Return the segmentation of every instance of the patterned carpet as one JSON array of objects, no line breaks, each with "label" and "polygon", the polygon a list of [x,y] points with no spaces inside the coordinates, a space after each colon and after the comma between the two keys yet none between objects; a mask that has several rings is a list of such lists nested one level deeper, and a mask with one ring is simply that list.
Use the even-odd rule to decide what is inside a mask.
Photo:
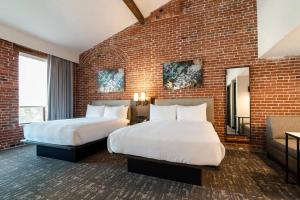
[{"label": "patterned carpet", "polygon": [[78,163],[72,163],[48,158],[38,157],[35,154],[35,146],[26,146],[0,152],[0,200],[25,199],[54,199],[58,200],[67,199],[170,199],[181,199],[183,200],[192,199],[300,199],[300,187],[293,185],[286,184],[284,180],[284,172],[278,165],[268,159],[262,154],[257,154],[239,151],[228,151],[219,169],[206,169],[203,171],[204,175],[204,185],[200,187],[146,176],[127,172],[126,167],[126,159],[118,156],[113,156],[104,151],[94,155]]}]

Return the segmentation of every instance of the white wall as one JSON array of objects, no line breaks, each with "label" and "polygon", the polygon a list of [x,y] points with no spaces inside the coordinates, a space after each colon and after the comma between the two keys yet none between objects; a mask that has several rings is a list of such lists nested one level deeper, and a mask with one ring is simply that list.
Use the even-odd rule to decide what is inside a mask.
[{"label": "white wall", "polygon": [[235,68],[227,69],[226,74],[226,85],[229,86],[227,85],[231,84],[232,80],[236,80],[236,77],[239,76],[249,76],[249,68],[247,67],[242,67],[240,68]]},{"label": "white wall", "polygon": [[238,76],[236,80],[237,87],[236,90],[237,103],[236,101],[237,107],[237,116],[242,117],[250,117],[250,94],[248,90],[249,84],[249,76]]},{"label": "white wall", "polygon": [[299,56],[300,54],[300,24],[297,28],[290,32],[282,39],[276,44],[268,51],[264,54],[262,58],[278,58],[286,56]]},{"label": "white wall", "polygon": [[52,55],[66,59],[74,62],[77,63],[79,62],[79,53],[70,50],[54,44],[41,39],[37,38],[25,33],[12,28],[7,26],[3,24],[0,24],[0,38],[17,44],[23,46]]},{"label": "white wall", "polygon": [[[258,56],[261,58],[267,58],[288,56],[295,55],[295,48],[297,48],[296,42],[289,42],[290,46],[282,46],[280,50],[278,50],[278,43],[286,37],[290,32],[295,30],[300,24],[300,0],[257,0],[257,4],[258,40]],[[276,52],[281,51],[281,54],[272,53],[272,49],[277,45],[277,49]],[[296,55],[300,55],[300,51],[297,51]]]}]

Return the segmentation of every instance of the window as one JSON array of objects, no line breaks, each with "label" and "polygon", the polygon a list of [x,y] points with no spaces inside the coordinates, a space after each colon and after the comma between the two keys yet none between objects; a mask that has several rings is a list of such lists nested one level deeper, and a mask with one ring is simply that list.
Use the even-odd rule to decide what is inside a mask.
[{"label": "window", "polygon": [[41,58],[26,54],[20,52],[19,57],[19,123],[25,123],[45,121],[46,119],[47,97],[47,63],[46,59]]}]

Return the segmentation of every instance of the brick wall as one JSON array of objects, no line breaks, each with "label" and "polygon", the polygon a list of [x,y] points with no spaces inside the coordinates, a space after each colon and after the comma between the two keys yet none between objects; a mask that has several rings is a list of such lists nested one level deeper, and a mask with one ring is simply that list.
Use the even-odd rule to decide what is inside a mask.
[{"label": "brick wall", "polygon": [[[128,28],[81,54],[79,66],[76,71],[76,101],[75,112],[77,116],[84,116],[86,104],[93,100],[102,99],[131,99],[134,92],[146,91],[149,96],[159,98],[198,97],[213,97],[215,102],[215,112],[216,130],[223,141],[225,140],[225,69],[237,66],[250,66],[252,136],[250,141],[251,147],[260,147],[264,144],[265,120],[267,115],[300,115],[299,89],[300,69],[300,57],[282,59],[269,61],[257,59],[257,31],[256,0],[174,0],[165,6],[152,13],[144,25],[136,24]],[[204,64],[204,83],[202,87],[173,91],[163,89],[162,80],[162,63],[169,61],[191,60],[197,58],[202,59]],[[96,74],[98,70],[105,68],[123,67],[125,71],[125,93],[98,94],[96,90]]]},{"label": "brick wall", "polygon": [[22,133],[20,128],[18,124],[18,53],[16,49],[14,44],[0,39],[0,149],[7,148],[19,144],[22,137]]},{"label": "brick wall", "polygon": [[[21,46],[8,41],[2,40],[0,37],[0,150],[23,144],[19,141],[24,138],[23,137],[22,127],[18,124],[18,109],[19,105],[18,98],[18,63],[19,53],[21,52],[25,53],[42,58],[47,58],[48,54]],[[76,94],[76,78],[75,74],[76,72],[74,69],[74,97]],[[74,63],[74,67],[76,68],[78,64]],[[74,102],[74,110],[77,102]]]},{"label": "brick wall", "polygon": [[264,60],[258,60],[254,61],[251,70],[251,93],[250,91],[251,99],[252,135],[253,145],[259,145],[265,141],[265,125],[267,116],[280,116],[285,115],[289,116],[296,115],[300,116],[300,57],[290,58],[270,61]]},{"label": "brick wall", "polygon": [[16,45],[17,44],[0,39],[0,149],[9,148],[21,144],[20,141],[23,137],[22,129],[19,125],[18,120],[18,105],[19,107],[18,98],[18,60],[19,52],[22,52],[41,57],[46,58],[47,54]]}]

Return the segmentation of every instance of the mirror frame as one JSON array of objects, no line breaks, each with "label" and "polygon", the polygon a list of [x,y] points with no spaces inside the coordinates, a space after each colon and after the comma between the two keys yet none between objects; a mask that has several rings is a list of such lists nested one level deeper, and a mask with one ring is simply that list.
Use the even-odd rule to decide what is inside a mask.
[{"label": "mirror frame", "polygon": [[[225,88],[224,86],[225,94],[224,96],[225,100],[225,114],[224,118],[225,126],[224,125],[225,133],[225,140],[228,142],[237,142],[246,143],[250,143],[252,130],[252,116],[251,118],[252,112],[251,105],[252,100],[251,95],[251,69],[250,65],[240,65],[242,66],[237,66],[229,67],[225,68]],[[250,102],[249,100],[250,106],[249,104],[250,112],[250,127],[249,134],[247,135],[242,135],[236,134],[232,135],[227,133],[227,112],[228,114],[227,107],[227,86],[226,84],[227,80],[227,76],[228,70],[232,69],[236,69],[239,68],[249,68],[249,94]]]}]

